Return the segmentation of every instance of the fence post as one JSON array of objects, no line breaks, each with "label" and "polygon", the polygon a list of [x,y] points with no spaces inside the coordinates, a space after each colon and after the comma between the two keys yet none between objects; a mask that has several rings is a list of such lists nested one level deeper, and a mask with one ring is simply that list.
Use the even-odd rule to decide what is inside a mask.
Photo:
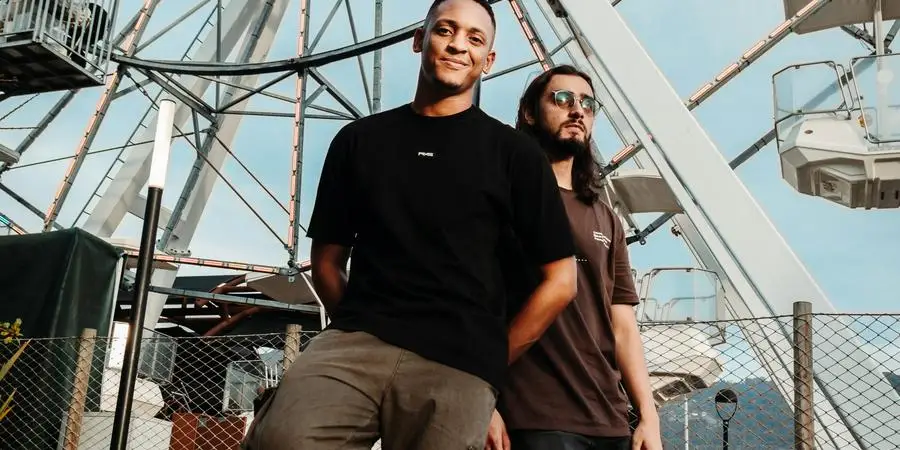
[{"label": "fence post", "polygon": [[79,348],[70,402],[67,414],[67,419],[64,450],[77,450],[79,442],[90,376],[97,330],[86,327],[79,338]]},{"label": "fence post", "polygon": [[810,302],[793,302],[793,342],[794,372],[793,376],[794,396],[794,450],[810,450],[814,449],[813,392],[813,360],[812,353],[813,347],[812,306]]},{"label": "fence post", "polygon": [[287,327],[283,356],[283,369],[285,374],[291,365],[299,354],[300,352],[300,339],[302,328],[300,325],[290,324]]}]

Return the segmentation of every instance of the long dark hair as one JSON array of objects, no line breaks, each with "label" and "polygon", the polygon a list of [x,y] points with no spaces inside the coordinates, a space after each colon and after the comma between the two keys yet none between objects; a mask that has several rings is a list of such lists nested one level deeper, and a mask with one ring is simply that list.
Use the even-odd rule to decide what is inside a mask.
[{"label": "long dark hair", "polygon": [[[516,122],[516,129],[526,133],[543,144],[547,138],[547,132],[540,129],[536,119],[535,125],[529,124],[525,115],[538,119],[541,112],[541,98],[545,92],[547,86],[553,77],[557,75],[574,75],[583,78],[593,90],[593,83],[589,76],[584,72],[571,65],[559,65],[545,71],[533,80],[526,89],[520,100]],[[589,145],[585,145],[584,151],[577,152],[573,158],[572,171],[572,186],[577,198],[582,202],[590,205],[597,201],[602,184],[600,176],[600,164],[591,150]]]}]

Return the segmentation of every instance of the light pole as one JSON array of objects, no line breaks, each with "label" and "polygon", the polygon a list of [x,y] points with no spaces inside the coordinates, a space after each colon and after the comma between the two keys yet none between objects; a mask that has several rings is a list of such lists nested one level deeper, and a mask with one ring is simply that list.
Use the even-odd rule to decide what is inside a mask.
[{"label": "light pole", "polygon": [[125,346],[122,369],[114,418],[110,450],[126,450],[129,426],[140,353],[140,347],[150,280],[152,272],[154,250],[162,196],[171,144],[174,121],[175,103],[170,99],[160,100],[149,178],[149,185],[136,271],[135,292],[131,313],[129,331]]},{"label": "light pole", "polygon": [[[729,423],[737,411],[738,403],[737,393],[730,389],[722,389],[715,394],[715,401],[716,411],[723,423],[723,450],[728,450],[729,446]],[[733,405],[733,407],[727,406],[725,405]]]}]

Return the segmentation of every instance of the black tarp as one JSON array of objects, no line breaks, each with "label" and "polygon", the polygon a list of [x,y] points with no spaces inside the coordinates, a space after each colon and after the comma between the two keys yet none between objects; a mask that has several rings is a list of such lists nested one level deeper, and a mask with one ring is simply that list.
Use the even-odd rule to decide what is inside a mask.
[{"label": "black tarp", "polygon": [[[34,340],[3,381],[0,391],[5,399],[13,387],[17,388],[13,412],[0,423],[0,441],[5,449],[56,449],[64,422],[64,416],[70,401],[78,352],[78,337],[85,328],[95,328],[100,339],[95,346],[86,410],[96,410],[99,403],[100,385],[105,358],[106,342],[111,323],[116,291],[116,281],[121,275],[117,270],[122,253],[110,244],[80,229],[74,228],[46,233],[0,237],[0,322],[11,322],[20,317],[23,338],[56,338]],[[16,348],[14,344],[0,344],[0,357],[4,362]]]},{"label": "black tarp", "polygon": [[121,275],[116,271],[121,252],[110,244],[80,229],[74,228],[53,232],[15,236],[0,236],[0,321],[10,321],[21,317],[23,331],[27,337],[78,337],[85,328],[97,328],[99,336],[105,336],[110,326],[115,296],[116,279]]}]

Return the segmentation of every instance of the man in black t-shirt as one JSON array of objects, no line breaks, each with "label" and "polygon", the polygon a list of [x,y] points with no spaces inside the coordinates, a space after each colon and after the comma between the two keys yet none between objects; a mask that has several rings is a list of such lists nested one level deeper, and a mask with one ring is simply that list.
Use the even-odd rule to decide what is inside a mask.
[{"label": "man in black t-shirt", "polygon": [[[246,439],[245,448],[269,450],[368,449],[381,437],[383,449],[453,450],[482,448],[500,384],[510,363],[527,350],[576,294],[575,246],[547,157],[530,138],[485,114],[472,104],[474,84],[494,61],[495,18],[486,0],[437,0],[430,8],[422,28],[416,32],[412,49],[421,55],[421,67],[414,102],[349,123],[335,135],[327,154],[307,235],[312,239],[312,279],[332,321],[328,329],[318,335],[287,371],[272,399],[263,405]],[[527,256],[541,265],[543,279],[516,316],[508,321],[500,264],[501,236],[511,232],[524,239]],[[348,274],[346,267],[352,249],[352,267]]]}]

